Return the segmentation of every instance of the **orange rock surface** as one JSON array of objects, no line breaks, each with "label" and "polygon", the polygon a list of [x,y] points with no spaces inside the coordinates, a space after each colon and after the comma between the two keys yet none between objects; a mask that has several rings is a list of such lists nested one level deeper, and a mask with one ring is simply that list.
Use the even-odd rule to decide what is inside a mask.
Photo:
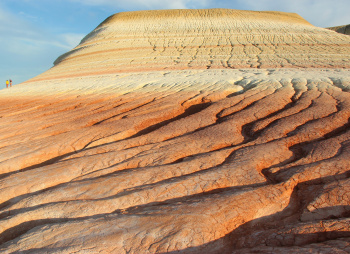
[{"label": "orange rock surface", "polygon": [[312,26],[296,14],[219,10],[183,10],[124,13],[110,17],[85,38],[75,49],[60,57],[52,69],[25,83],[0,91],[0,253],[289,253],[345,253],[350,251],[350,123],[350,37]]}]

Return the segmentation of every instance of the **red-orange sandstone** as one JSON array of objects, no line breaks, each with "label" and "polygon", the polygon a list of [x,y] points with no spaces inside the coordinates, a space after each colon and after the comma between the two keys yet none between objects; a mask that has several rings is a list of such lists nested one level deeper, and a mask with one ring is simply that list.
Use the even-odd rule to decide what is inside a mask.
[{"label": "red-orange sandstone", "polygon": [[183,10],[122,13],[110,17],[83,40],[79,46],[57,59],[52,69],[25,83],[0,92],[0,252],[7,253],[341,253],[350,252],[350,74],[350,37],[312,26],[296,14],[269,12],[218,10]]}]

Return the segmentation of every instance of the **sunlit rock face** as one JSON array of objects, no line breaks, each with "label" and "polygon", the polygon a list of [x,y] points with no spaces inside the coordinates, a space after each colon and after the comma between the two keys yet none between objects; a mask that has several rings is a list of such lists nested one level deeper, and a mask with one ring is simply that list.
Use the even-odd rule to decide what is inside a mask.
[{"label": "sunlit rock face", "polygon": [[57,59],[53,68],[28,82],[0,91],[0,253],[287,253],[341,253],[350,251],[350,158],[350,51],[350,37],[312,26],[296,14],[215,9],[132,12],[117,14],[109,18],[83,39],[79,46]]},{"label": "sunlit rock face", "polygon": [[275,68],[297,68],[320,67],[343,68],[349,66],[349,58],[344,56],[345,51],[349,55],[349,39],[330,30],[315,27],[296,14],[276,12],[259,12],[222,9],[208,10],[174,10],[129,12],[116,14],[110,17],[84,38],[76,48],[58,58],[55,62],[55,67],[47,72],[37,77],[37,79],[46,79],[98,74],[141,71],[199,69]]}]

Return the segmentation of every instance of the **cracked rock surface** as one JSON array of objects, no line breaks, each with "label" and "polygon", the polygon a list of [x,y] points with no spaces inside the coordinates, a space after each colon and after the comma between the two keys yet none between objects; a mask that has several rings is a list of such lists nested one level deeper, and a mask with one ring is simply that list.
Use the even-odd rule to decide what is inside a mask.
[{"label": "cracked rock surface", "polygon": [[105,74],[125,72],[167,70],[200,69],[281,68],[347,68],[350,63],[349,57],[350,37],[327,29],[315,27],[298,15],[293,13],[244,11],[225,9],[205,9],[203,10],[169,10],[126,12],[113,15],[107,19],[83,39],[77,47],[58,58],[55,62],[55,67],[35,78],[34,81],[88,75]]},{"label": "cracked rock surface", "polygon": [[[346,253],[350,252],[350,81],[348,37],[313,27],[296,15],[269,12],[256,14],[254,22],[245,20],[254,12],[239,12],[231,10],[187,10],[182,13],[183,19],[194,19],[194,23],[173,21],[180,11],[127,13],[112,16],[85,38],[77,48],[58,59],[55,67],[31,80],[0,92],[0,253]],[[321,53],[315,58],[303,56],[302,68],[295,68],[300,48],[294,45],[274,45],[271,55],[245,31],[258,27],[257,36],[265,43],[276,30],[282,24],[296,31],[291,40],[308,48],[306,55],[315,50]],[[206,67],[208,59],[232,59],[236,43],[240,47],[262,68],[266,58],[277,64],[281,52],[292,51],[286,65],[257,70],[255,63],[236,70],[212,60],[212,69],[190,67]],[[137,61],[127,65],[124,59],[115,58],[118,50],[107,48],[130,39],[118,29],[137,37],[130,24],[138,18],[138,28],[143,31],[124,52],[134,47]],[[220,32],[237,33],[232,47],[210,47],[214,37],[226,39]],[[184,40],[192,40],[191,45],[177,38],[179,32],[161,32],[165,25],[202,34],[196,38],[188,38],[188,34],[183,35]],[[204,14],[217,26],[217,30],[192,31],[195,25],[209,26]],[[176,51],[181,55],[178,69],[172,68],[168,57]],[[151,20],[149,14],[170,21],[161,25]],[[233,16],[238,20],[231,30],[221,30],[229,25]],[[169,53],[163,62],[156,59]],[[107,50],[97,54],[98,46]],[[307,33],[315,31],[305,38],[300,33]],[[136,72],[136,65],[145,69]],[[275,40],[285,40],[277,34]],[[267,16],[275,22],[266,22]],[[148,44],[141,49],[140,42]],[[318,46],[311,46],[308,39]],[[156,60],[148,60],[151,54]],[[156,31],[157,37],[149,36]],[[340,48],[346,51],[335,53]],[[273,27],[267,31],[268,23]],[[122,68],[118,61],[124,61]]]}]

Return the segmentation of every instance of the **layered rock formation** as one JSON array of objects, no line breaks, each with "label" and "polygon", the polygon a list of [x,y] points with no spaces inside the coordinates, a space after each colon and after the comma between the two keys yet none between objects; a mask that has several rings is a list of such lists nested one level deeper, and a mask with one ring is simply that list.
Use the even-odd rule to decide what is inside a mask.
[{"label": "layered rock formation", "polygon": [[118,14],[109,18],[84,39],[78,47],[57,59],[54,68],[25,83],[0,92],[0,251],[6,253],[285,253],[321,251],[325,253],[346,252],[350,251],[350,207],[349,203],[350,175],[350,93],[350,37],[312,26],[297,15],[271,12],[251,12],[227,10],[175,10]]},{"label": "layered rock formation", "polygon": [[274,12],[259,12],[216,9],[214,10],[191,10],[149,11],[120,13],[110,17],[83,39],[81,43],[74,49],[58,58],[55,62],[55,68],[38,76],[35,80],[72,77],[124,72],[139,71],[226,68],[261,68],[320,67],[343,68],[350,65],[348,57],[344,57],[344,52],[349,52],[349,39],[326,29],[314,27],[297,14]]}]

